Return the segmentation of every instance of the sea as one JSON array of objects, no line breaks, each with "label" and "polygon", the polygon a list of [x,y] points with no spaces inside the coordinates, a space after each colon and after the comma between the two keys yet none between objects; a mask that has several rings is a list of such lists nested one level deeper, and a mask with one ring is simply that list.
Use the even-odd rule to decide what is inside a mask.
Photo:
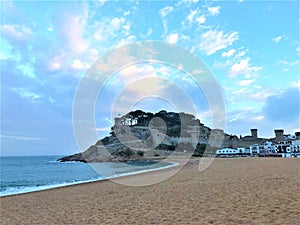
[{"label": "sea", "polygon": [[56,160],[64,156],[9,156],[3,157],[3,155],[0,159],[1,168],[0,173],[0,196],[4,196],[31,192],[49,189],[59,187],[113,178],[123,176],[135,174],[167,168],[177,165],[176,163],[147,161],[129,162],[124,163],[118,162],[100,162],[96,163],[68,162],[59,162]]}]

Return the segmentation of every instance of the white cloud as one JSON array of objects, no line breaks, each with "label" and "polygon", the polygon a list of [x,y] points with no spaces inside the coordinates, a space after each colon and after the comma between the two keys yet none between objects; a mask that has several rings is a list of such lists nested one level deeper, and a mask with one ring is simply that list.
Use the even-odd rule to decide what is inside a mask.
[{"label": "white cloud", "polygon": [[99,57],[99,51],[96,49],[90,48],[92,49],[89,49],[88,53],[89,59],[91,62],[95,62]]},{"label": "white cloud", "polygon": [[178,33],[174,33],[170,34],[167,38],[167,41],[172,44],[176,43],[177,42],[179,37]]},{"label": "white cloud", "polygon": [[258,121],[260,121],[264,119],[266,117],[262,115],[258,116],[253,117],[253,120]]},{"label": "white cloud", "polygon": [[125,17],[130,15],[131,14],[130,11],[126,11],[125,13],[124,11],[124,15]]},{"label": "white cloud", "polygon": [[237,82],[237,85],[242,86],[247,86],[251,84],[256,80],[254,79],[250,79],[252,80],[242,80]]},{"label": "white cloud", "polygon": [[272,39],[274,43],[278,43],[279,42],[282,40],[282,36],[277,36],[279,37],[276,37]]},{"label": "white cloud", "polygon": [[58,102],[50,96],[49,95],[48,99],[50,103],[53,103]]},{"label": "white cloud", "polygon": [[66,43],[71,51],[76,54],[81,54],[85,52],[89,47],[91,41],[87,38],[83,38],[86,36],[87,29],[86,31],[87,17],[84,13],[80,15],[72,15],[68,14],[64,19],[61,29],[62,34],[66,37]]},{"label": "white cloud", "polygon": [[[122,91],[117,91],[117,98],[114,99],[112,110],[114,114],[122,114],[127,112],[131,110],[133,106],[137,104],[144,99],[153,96],[164,96],[169,85],[164,79],[150,75],[145,77],[144,73],[139,76],[135,76],[135,75],[130,73],[125,77],[130,79],[123,80],[126,82],[125,86],[121,85],[125,88],[117,88]],[[138,68],[127,69],[126,73],[136,69]]]},{"label": "white cloud", "polygon": [[228,117],[229,122],[233,122],[244,118],[244,114],[242,113],[238,113],[233,115],[229,118]]},{"label": "white cloud", "polygon": [[290,70],[287,68],[285,68],[281,71],[284,72],[288,72]]},{"label": "white cloud", "polygon": [[250,92],[246,89],[248,88],[242,87],[244,88],[241,88],[237,90],[232,92],[232,94],[237,95],[239,95],[244,94]]},{"label": "white cloud", "polygon": [[206,21],[206,19],[204,15],[200,15],[202,16],[196,18],[196,21],[200,24],[204,24]]},{"label": "white cloud", "polygon": [[208,10],[211,15],[216,16],[220,13],[220,6],[215,6],[217,7],[208,7]]},{"label": "white cloud", "polygon": [[255,66],[251,66],[249,63],[250,59],[248,58],[240,60],[240,62],[236,63],[231,66],[231,70],[229,76],[230,77],[235,77],[240,74],[243,74],[247,76],[248,77],[250,77],[249,74],[260,71],[263,68],[261,67]]},{"label": "white cloud", "polygon": [[5,60],[9,58],[8,56],[7,56],[2,53],[0,53],[0,60]]},{"label": "white cloud", "polygon": [[254,78],[256,78],[260,76],[256,73],[252,73],[248,72],[250,73],[245,74],[245,76],[243,76],[247,79]]},{"label": "white cloud", "polygon": [[159,94],[166,89],[166,86],[161,78],[153,77],[147,77],[149,78],[135,80],[133,83],[129,84],[126,88],[128,91],[128,95],[131,96],[134,94],[134,96],[140,96],[142,97],[147,95],[156,94],[158,93]]},{"label": "white cloud", "polygon": [[153,29],[151,28],[149,28],[146,35],[148,37],[149,36],[153,33]]},{"label": "white cloud", "polygon": [[25,26],[19,25],[2,25],[2,32],[7,36],[16,40],[20,40],[25,38],[29,35],[33,33],[32,32],[30,28]]},{"label": "white cloud", "polygon": [[257,102],[264,102],[269,96],[273,94],[273,92],[268,90],[259,90],[261,91],[257,91],[250,93],[249,98]]},{"label": "white cloud", "polygon": [[293,82],[292,83],[293,88],[294,87],[298,87],[300,90],[300,80],[297,81]]},{"label": "white cloud", "polygon": [[168,14],[172,12],[174,8],[172,6],[168,6],[163,8],[159,11],[160,16],[161,14],[162,20],[162,21],[164,29],[163,35],[165,38],[167,31],[168,33],[168,27],[167,20],[166,18]]},{"label": "white cloud", "polygon": [[120,18],[113,18],[111,22],[111,27],[112,25],[115,29],[119,29],[122,24],[124,24],[125,20],[126,19],[122,17]]},{"label": "white cloud", "polygon": [[214,54],[214,53],[231,45],[234,41],[238,40],[238,32],[233,32],[225,33],[224,35],[223,31],[211,30],[209,30],[201,35],[200,38],[199,50],[203,51],[208,55]]},{"label": "white cloud", "polygon": [[172,6],[168,6],[163,8],[159,11],[159,12],[162,18],[165,18],[168,14],[172,12],[174,8]]},{"label": "white cloud", "polygon": [[231,68],[231,71],[239,73],[240,72],[248,69],[249,67],[249,58],[245,59],[243,59],[238,63],[233,64]]},{"label": "white cloud", "polygon": [[103,6],[106,2],[108,0],[99,0],[94,2],[96,2],[96,5],[97,3],[99,7]]},{"label": "white cloud", "polygon": [[54,29],[52,25],[51,25],[46,29],[50,32],[52,32]]},{"label": "white cloud", "polygon": [[293,61],[279,60],[278,63],[278,65],[282,65],[293,66],[298,65],[299,62],[297,61]]},{"label": "white cloud", "polygon": [[73,62],[71,66],[73,69],[79,70],[84,69],[89,67],[81,61],[77,59],[76,59],[74,60],[73,61]]},{"label": "white cloud", "polygon": [[130,31],[131,25],[130,24],[126,24],[121,27],[128,32]]},{"label": "white cloud", "polygon": [[102,132],[106,131],[110,131],[110,127],[102,127],[98,128],[95,128],[96,131],[101,131]]},{"label": "white cloud", "polygon": [[43,138],[33,137],[21,136],[5,135],[0,135],[0,138],[3,139],[10,139],[22,141],[37,141],[46,140]]},{"label": "white cloud", "polygon": [[62,70],[66,64],[67,58],[66,60],[67,56],[65,53],[60,53],[60,54],[53,57],[47,57],[42,59],[41,62],[43,66],[43,70],[44,69],[47,71],[51,72],[55,71]]},{"label": "white cloud", "polygon": [[60,69],[61,68],[61,64],[57,61],[54,61],[50,63],[49,68],[50,71],[55,71]]},{"label": "white cloud", "polygon": [[29,77],[33,79],[37,79],[37,74],[36,76],[35,68],[33,63],[27,62],[29,63],[25,63],[21,64],[23,63],[17,65],[17,69],[21,72],[22,72],[23,77],[24,76]]},{"label": "white cloud", "polygon": [[42,96],[36,93],[28,91],[22,91],[24,92],[20,92],[21,97],[30,99],[35,100],[36,100],[42,97]]},{"label": "white cloud", "polygon": [[162,67],[155,67],[154,65],[150,64],[140,64],[136,65],[131,65],[124,68],[119,72],[120,76],[127,84],[141,78],[149,77],[169,76],[172,70],[173,69],[164,66]]},{"label": "white cloud", "polygon": [[[131,35],[130,28],[131,30],[131,24],[122,17],[118,18],[116,17],[111,20],[107,18],[103,18],[101,22],[97,21],[93,26],[93,39],[98,42],[101,47],[102,45],[105,50],[107,46],[114,47],[119,46],[123,44],[131,43],[134,38],[135,40],[135,36]],[[118,43],[115,45],[116,42],[120,42]]]},{"label": "white cloud", "polygon": [[296,50],[297,53],[300,54],[300,47],[297,47]]},{"label": "white cloud", "polygon": [[136,39],[137,38],[133,35],[131,35],[127,37],[120,40],[116,46],[118,47],[124,45],[131,43],[133,43]]},{"label": "white cloud", "polygon": [[178,4],[179,5],[181,5],[183,3],[188,5],[189,4],[196,3],[200,1],[198,0],[181,0],[183,1],[179,1]]},{"label": "white cloud", "polygon": [[233,54],[237,51],[234,49],[232,49],[226,52],[223,52],[221,56],[224,57],[229,57],[233,56]]},{"label": "white cloud", "polygon": [[241,57],[242,57],[246,55],[247,49],[246,51],[242,51],[235,55],[237,56],[234,57],[238,57],[236,58]]},{"label": "white cloud", "polygon": [[194,75],[199,75],[204,73],[204,70],[196,69],[194,69],[191,74]]},{"label": "white cloud", "polygon": [[189,16],[188,14],[187,19],[191,25],[191,23],[192,23],[195,16],[199,11],[198,10],[198,9],[194,10],[191,10]]},{"label": "white cloud", "polygon": [[32,102],[33,103],[41,103],[41,101],[42,95],[39,94],[29,90],[27,90],[23,88],[12,88],[12,92],[13,91],[19,95],[23,98],[24,98]]}]

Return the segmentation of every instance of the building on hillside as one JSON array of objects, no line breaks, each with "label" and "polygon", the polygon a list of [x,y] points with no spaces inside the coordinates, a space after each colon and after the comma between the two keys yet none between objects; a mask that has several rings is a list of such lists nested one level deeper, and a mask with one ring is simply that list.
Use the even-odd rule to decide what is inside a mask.
[{"label": "building on hillside", "polygon": [[237,149],[238,148],[249,148],[250,145],[256,144],[260,144],[265,142],[269,140],[267,139],[258,137],[258,129],[251,129],[251,135],[249,135],[242,137],[239,138],[235,135],[231,135],[225,134],[224,140],[222,146],[224,148],[228,147]]},{"label": "building on hillside", "polygon": [[[293,157],[300,158],[300,140],[294,140],[294,142],[293,140],[291,144],[287,149],[287,154],[290,154],[290,157]],[[283,157],[287,157],[287,155],[283,154]]]},{"label": "building on hillside", "polygon": [[300,159],[300,132],[296,132],[295,135],[285,135],[283,129],[277,129],[279,130],[274,130],[275,136],[275,138],[272,138],[262,143],[258,143],[251,145],[250,146],[250,152],[252,156],[269,156],[290,157],[299,157]]},{"label": "building on hillside", "polygon": [[256,144],[250,145],[250,155],[253,156],[275,156],[277,154],[276,149],[272,142],[268,141],[265,142],[260,144]]},{"label": "building on hillside", "polygon": [[238,155],[239,151],[237,149],[229,148],[222,148],[224,149],[220,149],[216,151],[216,155],[219,156],[224,155],[222,156],[228,155],[226,156],[233,155]]},{"label": "building on hillside", "polygon": [[282,141],[275,144],[277,152],[281,154],[283,158],[284,157],[295,157],[300,158],[300,140],[289,140],[285,141]]},{"label": "building on hillside", "polygon": [[222,148],[224,149],[220,149],[216,151],[216,153],[217,157],[224,156],[245,156],[250,155],[250,150],[245,148],[239,148],[235,149],[231,148]]}]

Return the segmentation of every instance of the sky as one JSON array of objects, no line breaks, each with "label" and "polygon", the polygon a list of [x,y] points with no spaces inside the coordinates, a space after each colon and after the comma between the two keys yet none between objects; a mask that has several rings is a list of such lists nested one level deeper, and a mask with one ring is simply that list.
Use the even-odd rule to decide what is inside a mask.
[{"label": "sky", "polygon": [[[115,116],[122,115],[129,110],[139,109],[155,112],[160,110],[177,111],[177,104],[186,103],[192,104],[196,116],[207,126],[212,126],[212,109],[207,94],[184,69],[166,63],[150,62],[142,62],[124,66],[110,75],[99,89],[96,101],[89,103],[94,111],[93,131],[96,135],[83,134],[84,143],[79,143],[74,126],[74,108],[78,88],[86,77],[87,71],[102,57],[127,44],[152,40],[165,42],[185,49],[197,57],[205,64],[217,83],[223,98],[218,99],[224,103],[226,119],[224,129],[227,134],[250,135],[250,128],[257,128],[259,137],[274,137],[274,129],[284,129],[286,134],[299,131],[299,52],[299,1],[203,1],[192,0],[190,1],[1,1],[1,8],[1,155],[65,155],[75,153],[95,143],[97,139],[108,135]],[[117,63],[121,60],[117,57],[113,59]],[[189,96],[186,102],[183,95]]]}]

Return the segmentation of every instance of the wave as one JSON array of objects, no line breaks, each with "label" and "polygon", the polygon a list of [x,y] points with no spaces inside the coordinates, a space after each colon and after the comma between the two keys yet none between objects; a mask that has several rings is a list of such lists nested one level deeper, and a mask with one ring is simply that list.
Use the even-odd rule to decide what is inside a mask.
[{"label": "wave", "polygon": [[13,195],[22,194],[39,191],[45,190],[62,187],[70,186],[80,184],[88,183],[97,181],[113,179],[114,178],[127,176],[139,174],[147,172],[156,171],[158,170],[170,168],[178,165],[178,163],[172,162],[170,162],[169,165],[164,166],[155,168],[140,170],[131,172],[127,172],[121,173],[106,177],[101,177],[78,181],[78,180],[70,182],[66,182],[53,184],[42,185],[24,186],[12,187],[8,187],[4,190],[0,192],[0,197],[8,196]]}]

